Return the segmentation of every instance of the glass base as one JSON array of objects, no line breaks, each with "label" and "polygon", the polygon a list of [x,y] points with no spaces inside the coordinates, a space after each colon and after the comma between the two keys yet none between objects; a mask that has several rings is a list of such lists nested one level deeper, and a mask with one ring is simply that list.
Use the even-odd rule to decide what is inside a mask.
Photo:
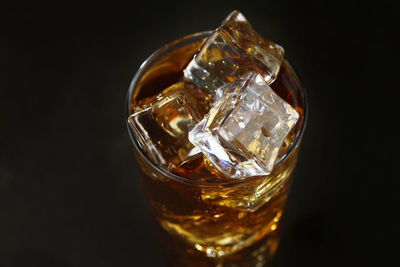
[{"label": "glass base", "polygon": [[279,241],[279,229],[269,233],[260,240],[250,246],[230,255],[219,258],[209,258],[203,253],[190,246],[181,240],[171,235],[163,229],[157,223],[156,232],[164,251],[168,267],[240,267],[266,267],[270,265],[277,248]]}]

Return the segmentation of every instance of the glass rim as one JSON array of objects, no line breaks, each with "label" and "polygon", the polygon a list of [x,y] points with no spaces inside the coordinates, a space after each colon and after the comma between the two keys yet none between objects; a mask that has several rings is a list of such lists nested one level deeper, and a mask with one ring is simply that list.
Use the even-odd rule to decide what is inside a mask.
[{"label": "glass rim", "polygon": [[[134,75],[131,81],[127,94],[125,108],[125,120],[131,142],[142,158],[151,166],[165,176],[178,182],[190,184],[196,186],[218,186],[231,185],[240,183],[258,178],[261,176],[250,177],[243,179],[233,179],[226,181],[217,183],[205,182],[201,182],[180,176],[177,175],[166,170],[150,159],[142,149],[128,123],[128,119],[130,115],[130,104],[133,92],[137,83],[142,77],[149,67],[164,55],[170,51],[188,44],[194,40],[192,39],[198,39],[205,38],[210,35],[213,31],[203,31],[201,32],[193,33],[177,39],[161,47],[155,51],[148,57],[144,61]],[[294,140],[290,146],[282,156],[275,162],[274,167],[275,168],[292,153],[293,150],[299,145],[303,135],[307,120],[308,114],[308,110],[307,93],[305,89],[293,68],[288,61],[284,59],[285,63],[288,67],[295,79],[302,94],[303,110],[303,116],[299,131],[298,131]]]}]

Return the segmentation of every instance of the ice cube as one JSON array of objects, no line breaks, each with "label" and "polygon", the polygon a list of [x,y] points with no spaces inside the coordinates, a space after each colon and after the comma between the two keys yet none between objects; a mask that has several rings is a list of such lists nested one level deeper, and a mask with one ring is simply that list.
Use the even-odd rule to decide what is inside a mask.
[{"label": "ice cube", "polygon": [[245,51],[255,59],[262,63],[264,72],[263,74],[265,81],[269,84],[275,80],[280,68],[284,53],[283,48],[279,45],[267,40],[262,37],[253,29],[251,25],[243,15],[243,14],[235,10],[225,19],[220,27],[220,31],[227,35],[231,41],[243,51]]},{"label": "ice cube", "polygon": [[299,115],[295,109],[277,95],[269,86],[261,75],[251,71],[244,77],[219,88],[217,94],[221,96],[215,103],[203,120],[194,127],[189,133],[189,141],[200,149],[204,154],[222,173],[233,178],[267,175],[271,173],[281,147],[286,136],[297,122]]},{"label": "ice cube", "polygon": [[128,118],[128,122],[136,137],[141,147],[154,162],[169,170],[173,168],[189,158],[201,152],[188,141],[188,133],[194,126],[205,114],[204,106],[198,103],[198,101],[204,101],[201,88],[187,82],[179,82],[166,89],[160,94],[141,101],[142,105],[136,108],[137,111]]},{"label": "ice cube", "polygon": [[262,75],[266,82],[270,84],[274,81],[279,71],[284,52],[282,47],[264,39],[255,31],[243,15],[237,11],[233,11],[223,22],[221,26],[212,33],[200,50],[189,63],[184,70],[184,78],[193,82],[199,86],[215,93],[216,89],[225,84],[231,82],[251,70],[258,72]]}]

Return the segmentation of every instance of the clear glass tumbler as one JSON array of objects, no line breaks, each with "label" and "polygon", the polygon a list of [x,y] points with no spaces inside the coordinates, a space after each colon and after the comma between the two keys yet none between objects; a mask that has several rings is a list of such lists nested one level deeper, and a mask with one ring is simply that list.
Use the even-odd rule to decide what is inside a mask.
[{"label": "clear glass tumbler", "polygon": [[[156,164],[144,153],[129,126],[128,128],[134,153],[142,173],[142,181],[149,204],[158,223],[157,230],[161,243],[165,249],[169,266],[265,266],[272,259],[279,241],[279,224],[293,171],[297,162],[298,152],[306,122],[307,106],[306,94],[290,64],[285,60],[277,79],[271,86],[279,95],[296,108],[300,115],[299,121],[280,154],[273,171],[270,175],[239,180],[222,180],[210,182],[185,178],[167,171]],[[126,105],[126,120],[132,112],[136,100],[153,95],[181,79],[182,69],[211,32],[201,32],[184,37],[164,46],[152,54],[141,66],[133,78],[128,93]]]}]

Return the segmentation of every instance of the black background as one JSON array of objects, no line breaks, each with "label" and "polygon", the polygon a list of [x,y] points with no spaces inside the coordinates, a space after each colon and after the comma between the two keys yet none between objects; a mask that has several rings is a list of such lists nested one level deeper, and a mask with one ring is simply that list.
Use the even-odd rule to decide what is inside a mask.
[{"label": "black background", "polygon": [[145,58],[162,45],[187,34],[215,28],[232,9],[241,10],[261,35],[282,45],[286,51],[286,57],[296,70],[308,92],[310,114],[299,160],[284,216],[281,242],[275,258],[275,266],[388,266],[391,260],[396,259],[398,233],[399,175],[394,173],[399,155],[395,151],[398,118],[395,97],[396,64],[391,53],[393,31],[387,28],[397,21],[394,6],[385,2],[370,4],[363,2],[288,1],[170,2],[132,2],[128,5],[119,5],[115,2],[88,4],[19,4],[0,8],[0,266],[12,267],[29,266],[164,266],[161,250],[153,233],[152,221],[143,195],[124,120],[125,97],[131,78]]}]

